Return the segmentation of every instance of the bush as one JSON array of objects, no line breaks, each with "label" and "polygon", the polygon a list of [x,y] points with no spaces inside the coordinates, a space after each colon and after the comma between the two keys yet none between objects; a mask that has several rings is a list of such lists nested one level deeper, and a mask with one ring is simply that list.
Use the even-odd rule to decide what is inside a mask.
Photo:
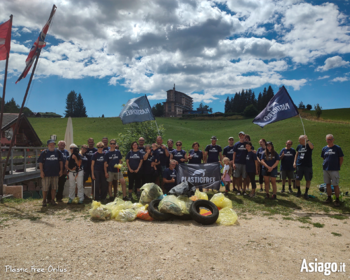
[{"label": "bush", "polygon": [[307,110],[311,110],[312,109],[312,105],[311,104],[307,104],[306,108]]},{"label": "bush", "polygon": [[125,132],[118,135],[117,140],[118,145],[121,152],[124,157],[130,150],[131,143],[138,140],[142,136],[145,140],[145,144],[150,144],[155,143],[158,135],[163,136],[165,130],[162,124],[159,127],[159,135],[155,121],[145,121],[147,122],[133,123],[125,125]]},{"label": "bush", "polygon": [[318,104],[317,104],[313,107],[315,108],[315,112],[317,117],[317,119],[319,119],[322,113],[322,107]]},{"label": "bush", "polygon": [[258,115],[258,111],[256,107],[252,104],[248,106],[247,106],[244,111],[243,113],[245,117],[249,118],[254,117]]}]

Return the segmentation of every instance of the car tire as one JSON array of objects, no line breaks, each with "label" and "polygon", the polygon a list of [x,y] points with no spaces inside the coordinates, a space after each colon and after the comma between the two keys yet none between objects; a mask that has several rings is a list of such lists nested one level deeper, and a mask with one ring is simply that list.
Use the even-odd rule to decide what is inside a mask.
[{"label": "car tire", "polygon": [[[197,200],[192,203],[190,209],[190,214],[193,220],[203,225],[210,225],[215,223],[219,216],[219,211],[216,205],[210,201],[206,200]],[[208,216],[204,216],[200,214],[200,207],[204,207],[208,209],[212,212],[212,214]]]},{"label": "car tire", "polygon": [[158,210],[158,206],[161,200],[159,199],[155,199],[157,200],[152,200],[149,204],[148,209],[149,215],[155,220],[163,221],[167,221],[173,218],[171,214],[167,213],[162,213]]}]

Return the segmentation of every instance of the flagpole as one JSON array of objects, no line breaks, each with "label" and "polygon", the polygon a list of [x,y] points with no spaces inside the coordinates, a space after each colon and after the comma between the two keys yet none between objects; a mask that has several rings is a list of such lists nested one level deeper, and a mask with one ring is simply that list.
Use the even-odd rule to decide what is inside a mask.
[{"label": "flagpole", "polygon": [[[34,74],[36,69],[37,63],[39,59],[41,53],[41,49],[38,49],[38,53],[31,75],[30,79],[28,83],[25,95],[23,99],[22,106],[21,106],[17,121],[14,129],[13,136],[11,140],[10,146],[8,152],[5,164],[5,168],[6,168],[13,145],[16,138],[17,131],[20,123],[20,121],[24,106],[25,105],[29,90]],[[5,173],[4,171],[3,178],[4,179],[6,171]]]},{"label": "flagpole", "polygon": [[[159,129],[157,123],[157,122],[154,116],[153,115],[156,124],[157,129],[158,133],[159,137],[160,135]],[[151,108],[149,101],[146,94],[145,95],[145,96],[150,108]],[[151,110],[151,112],[152,116],[153,114]]]},{"label": "flagpole", "polygon": [[[9,58],[9,54],[8,52],[6,57],[5,72],[4,79],[3,92],[1,104],[0,123],[0,161],[2,161],[1,138],[2,138],[2,125],[4,109],[5,101],[6,85],[7,81],[8,63]],[[3,178],[5,177],[2,175],[6,173],[6,164],[3,170],[3,164],[1,162],[0,165],[0,196],[4,195],[3,194]],[[10,16],[11,28],[12,30],[12,22],[13,16],[12,14]]]},{"label": "flagpole", "polygon": [[305,129],[301,116],[299,112],[299,116],[303,127],[304,135],[306,135],[305,130]]}]

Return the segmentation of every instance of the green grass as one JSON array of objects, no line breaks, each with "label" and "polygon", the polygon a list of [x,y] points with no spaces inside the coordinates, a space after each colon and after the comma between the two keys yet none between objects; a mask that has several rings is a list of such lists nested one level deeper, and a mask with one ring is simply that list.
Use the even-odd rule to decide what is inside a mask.
[{"label": "green grass", "polygon": [[313,223],[313,226],[319,228],[323,228],[324,226],[324,224],[318,223]]},{"label": "green grass", "polygon": [[[183,143],[183,148],[188,151],[194,141],[199,142],[203,150],[207,144],[210,144],[210,139],[213,134],[219,138],[218,143],[222,148],[226,146],[228,137],[233,136],[237,142],[238,138],[238,132],[242,130],[246,133],[250,134],[255,150],[259,147],[258,142],[261,137],[274,143],[275,149],[279,152],[285,145],[286,140],[291,139],[295,149],[298,143],[298,138],[303,132],[300,119],[296,117],[268,125],[263,129],[252,123],[252,119],[238,120],[181,120],[174,118],[157,118],[158,125],[164,125],[165,129],[165,139],[181,140]],[[345,158],[341,173],[340,185],[344,193],[350,190],[350,172],[345,172],[345,170],[350,170],[350,161],[346,157],[350,152],[350,140],[349,125],[347,124],[324,122],[319,122],[304,120],[305,130],[309,138],[315,146],[313,154],[314,174],[313,185],[323,183],[321,151],[326,144],[325,138],[326,134],[330,133],[334,134],[337,144],[341,146],[345,155]],[[124,131],[125,126],[123,126],[119,118],[73,118],[74,142],[79,145],[86,143],[89,137],[93,137],[96,142],[101,140],[106,135],[109,139],[116,138],[118,134]],[[44,144],[51,134],[56,134],[59,140],[64,139],[64,136],[67,123],[67,119],[47,118],[28,118]]]},{"label": "green grass", "polygon": [[[339,109],[336,109],[322,110],[321,118],[325,120],[345,121],[350,121],[350,108],[343,108]],[[309,112],[312,116],[316,116],[315,111],[309,111]]]},{"label": "green grass", "polygon": [[340,234],[335,232],[331,232],[334,236],[338,236],[339,237],[343,235]]}]

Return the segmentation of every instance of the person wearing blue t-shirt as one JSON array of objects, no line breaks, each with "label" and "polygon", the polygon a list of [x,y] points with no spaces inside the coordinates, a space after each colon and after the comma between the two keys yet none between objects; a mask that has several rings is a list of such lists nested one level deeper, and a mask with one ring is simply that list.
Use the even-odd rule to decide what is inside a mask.
[{"label": "person wearing blue t-shirt", "polygon": [[66,183],[67,175],[67,170],[65,169],[65,165],[66,161],[69,156],[69,152],[65,149],[66,145],[65,141],[62,140],[58,142],[58,150],[62,153],[63,159],[63,171],[62,176],[59,177],[58,182],[58,187],[56,197],[56,201],[58,202],[62,202],[63,195],[65,183]]},{"label": "person wearing blue t-shirt", "polygon": [[[239,137],[240,141],[236,142],[234,145],[233,163],[234,175],[237,186],[237,195],[241,195],[242,183],[242,179],[246,179],[246,159],[247,151],[245,145],[245,134],[243,131],[239,132]],[[242,195],[246,195],[245,191]]]},{"label": "person wearing blue t-shirt", "polygon": [[177,164],[177,165],[183,163],[187,162],[187,157],[186,150],[185,152],[182,148],[182,143],[181,141],[177,141],[176,144],[176,150],[173,150],[170,154],[170,159],[172,159],[176,160]]},{"label": "person wearing blue t-shirt", "polygon": [[160,159],[158,154],[157,151],[158,145],[155,143],[153,143],[151,148],[151,145],[146,145],[145,148],[145,152],[146,152],[143,158],[143,164],[145,180],[145,183],[155,183],[158,173],[157,169],[157,165],[160,163]]},{"label": "person wearing blue t-shirt", "polygon": [[104,168],[104,158],[105,154],[103,151],[104,146],[103,142],[98,142],[97,145],[97,152],[92,156],[91,163],[91,171],[92,179],[94,180],[95,188],[94,199],[97,201],[105,200],[107,195],[107,191],[108,187],[105,175]]},{"label": "person wearing blue t-shirt", "polygon": [[176,187],[176,170],[175,168],[177,164],[176,160],[170,160],[169,167],[170,168],[165,169],[163,173],[163,177],[164,187],[165,193],[168,193],[175,185]]},{"label": "person wearing blue t-shirt", "polygon": [[343,163],[343,159],[344,155],[342,150],[340,146],[334,144],[334,137],[331,133],[326,136],[327,145],[322,149],[321,156],[323,159],[323,171],[324,183],[326,184],[328,197],[325,203],[332,203],[332,191],[331,184],[333,184],[336,198],[334,205],[339,208],[340,204],[339,197],[340,192],[339,185],[339,173],[341,166]]},{"label": "person wearing blue t-shirt", "polygon": [[[142,137],[141,136],[138,140],[138,148],[142,155],[143,156],[144,156],[146,152],[145,149],[145,139]],[[142,187],[146,182],[145,180],[145,176],[144,167],[145,161],[143,161],[143,163],[141,167],[139,172],[141,179],[141,183]]]},{"label": "person wearing blue t-shirt", "polygon": [[86,157],[88,158],[88,162],[87,167],[84,171],[84,183],[89,179],[87,178],[91,177],[91,196],[94,196],[94,181],[92,178],[91,166],[92,156],[97,152],[97,148],[94,147],[95,143],[93,138],[89,138],[87,142],[88,143],[88,147],[86,153]]},{"label": "person wearing blue t-shirt", "polygon": [[[126,184],[122,173],[120,169],[116,167],[115,166],[115,165],[122,164],[122,155],[120,151],[115,148],[117,144],[115,139],[111,139],[110,142],[110,147],[109,151],[105,153],[104,160],[104,167],[105,177],[107,178],[109,195],[111,201],[112,201],[117,197],[117,193],[118,181],[121,183],[123,195],[123,199],[127,201],[126,188]],[[114,184],[114,195],[113,197],[112,191],[113,183],[116,182],[116,184]]]},{"label": "person wearing blue t-shirt", "polygon": [[313,175],[312,164],[312,152],[315,146],[311,143],[306,135],[301,135],[299,138],[299,144],[296,149],[296,153],[293,166],[296,170],[296,186],[298,191],[296,196],[301,198],[300,181],[305,176],[306,183],[306,187],[304,195],[304,198],[307,199],[309,198],[308,193]]},{"label": "person wearing blue t-shirt", "polygon": [[136,190],[136,195],[138,199],[140,198],[141,178],[139,171],[140,171],[143,161],[143,154],[139,151],[137,142],[135,140],[131,145],[131,149],[128,153],[126,157],[126,161],[128,168],[129,190],[129,197],[130,201],[132,198],[132,194],[134,187]]},{"label": "person wearing blue t-shirt", "polygon": [[166,167],[168,168],[169,166],[170,159],[170,155],[171,151],[175,150],[174,149],[173,147],[174,143],[172,139],[168,139],[167,142],[167,149],[169,153],[169,157],[167,161]]},{"label": "person wearing blue t-shirt", "polygon": [[50,205],[56,205],[55,199],[56,191],[58,187],[58,181],[59,177],[63,175],[63,158],[62,154],[59,150],[55,148],[55,140],[47,140],[47,149],[42,151],[38,159],[39,166],[40,170],[40,176],[42,179],[42,185],[43,201],[42,206],[47,206],[47,202],[46,198],[49,191],[51,185],[51,200]]},{"label": "person wearing blue t-shirt", "polygon": [[192,145],[192,149],[189,152],[188,159],[188,163],[191,164],[201,164],[203,159],[203,152],[200,150],[199,149],[200,146],[198,142],[194,142]]},{"label": "person wearing blue t-shirt", "polygon": [[257,156],[252,149],[252,144],[249,140],[249,142],[246,142],[247,155],[246,158],[246,168],[247,176],[249,177],[251,185],[252,185],[252,190],[250,194],[250,197],[255,197],[256,184],[255,177],[255,176],[259,174]]},{"label": "person wearing blue t-shirt", "polygon": [[103,152],[105,153],[109,151],[110,147],[108,145],[108,137],[104,137],[103,136],[102,141],[104,145]]},{"label": "person wearing blue t-shirt", "polygon": [[275,152],[274,147],[272,142],[267,142],[265,153],[262,158],[261,161],[263,165],[263,172],[265,183],[266,199],[270,198],[269,193],[269,182],[271,179],[271,183],[273,188],[273,194],[271,198],[272,199],[276,199],[277,197],[277,188],[276,183],[277,171],[277,167],[279,163],[280,159],[278,154],[279,153]]},{"label": "person wearing blue t-shirt", "polygon": [[156,141],[156,142],[158,146],[157,150],[160,160],[160,164],[157,165],[158,177],[156,183],[157,185],[162,187],[163,188],[162,176],[163,172],[167,167],[166,167],[168,164],[170,156],[169,152],[167,148],[163,143],[163,141],[162,136],[157,136]]},{"label": "person wearing blue t-shirt", "polygon": [[205,151],[204,158],[204,162],[207,163],[219,162],[221,163],[223,159],[221,146],[220,146],[216,144],[217,140],[218,140],[216,136],[212,136],[211,139],[211,144],[206,146]]},{"label": "person wearing blue t-shirt", "polygon": [[282,177],[282,191],[280,192],[284,193],[285,191],[285,185],[286,179],[288,176],[289,188],[289,193],[293,193],[291,185],[292,185],[292,180],[294,177],[294,169],[293,165],[296,153],[296,152],[292,147],[293,144],[291,140],[286,141],[286,147],[281,150],[280,155],[280,160],[281,162],[280,169]]},{"label": "person wearing blue t-shirt", "polygon": [[259,178],[260,192],[264,191],[263,190],[263,188],[264,178],[262,172],[262,166],[261,160],[265,152],[266,148],[266,140],[263,138],[259,140],[259,144],[260,146],[257,151],[257,158],[259,165]]},{"label": "person wearing blue t-shirt", "polygon": [[226,146],[223,150],[223,156],[228,158],[229,160],[229,170],[228,174],[230,177],[232,181],[233,189],[233,191],[237,191],[237,189],[235,187],[235,178],[233,175],[233,167],[232,169],[233,163],[234,145],[234,137],[229,137],[228,140],[228,146]]},{"label": "person wearing blue t-shirt", "polygon": [[65,168],[68,172],[67,177],[69,185],[69,199],[67,204],[71,204],[76,195],[79,199],[79,204],[83,204],[84,198],[84,181],[83,183],[84,176],[84,172],[82,166],[82,157],[79,152],[79,150],[76,144],[72,143],[70,147],[71,156],[68,157],[66,161]]}]

